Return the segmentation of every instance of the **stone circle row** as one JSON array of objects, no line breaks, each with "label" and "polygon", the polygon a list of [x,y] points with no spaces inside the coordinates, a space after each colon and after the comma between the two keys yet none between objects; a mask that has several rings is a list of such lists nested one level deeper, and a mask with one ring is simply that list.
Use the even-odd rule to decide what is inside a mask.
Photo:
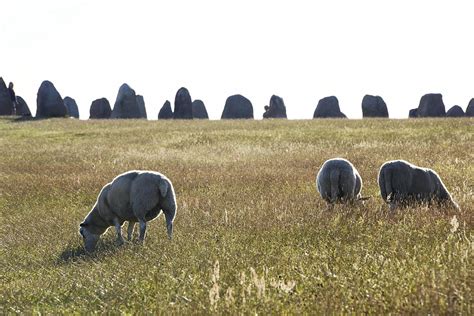
[{"label": "stone circle row", "polygon": [[[129,118],[147,118],[145,103],[143,96],[137,94],[128,84],[124,83],[119,89],[116,100],[112,109],[109,102],[105,97],[93,101],[90,108],[90,119]],[[63,99],[51,81],[43,81],[37,93],[37,108],[36,117],[40,118],[59,117],[72,117],[79,118],[79,110],[75,100],[69,96]],[[200,100],[192,100],[189,91],[183,87],[176,92],[173,111],[170,103],[167,99],[158,114],[158,119],[205,119],[209,118],[204,102]],[[410,110],[408,117],[412,118],[419,117],[474,117],[474,98],[470,100],[465,112],[458,104],[446,111],[441,94],[434,94],[430,93],[422,97],[417,108]],[[251,101],[240,94],[227,97],[221,119],[254,119],[254,113]],[[25,100],[20,96],[16,96],[16,105],[11,101],[9,90],[0,76],[0,115],[32,116]],[[347,118],[345,114],[341,112],[338,99],[334,95],[319,100],[312,118]],[[365,95],[362,101],[362,109],[363,117],[375,117],[388,118],[389,114],[386,104],[381,96]],[[286,107],[284,101],[281,97],[274,95],[270,98],[269,105],[264,107],[263,118],[287,118]]]}]

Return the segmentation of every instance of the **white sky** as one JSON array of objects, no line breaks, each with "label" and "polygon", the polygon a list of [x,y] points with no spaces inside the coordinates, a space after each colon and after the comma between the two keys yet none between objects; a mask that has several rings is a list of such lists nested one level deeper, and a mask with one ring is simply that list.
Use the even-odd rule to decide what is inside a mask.
[{"label": "white sky", "polygon": [[407,117],[409,109],[417,106],[422,95],[431,92],[441,92],[447,109],[456,104],[465,109],[474,92],[473,80],[474,68],[474,3],[469,1],[403,0],[260,1],[192,0],[167,1],[31,0],[6,0],[1,2],[0,21],[1,55],[0,74],[6,82],[14,81],[16,93],[24,97],[34,116],[36,112],[36,93],[43,79],[52,81],[62,96],[71,96],[78,102],[81,119],[88,119],[90,104],[94,99],[106,97],[113,106],[120,85],[125,82],[144,96],[149,119],[155,119],[166,98],[173,103],[176,91],[182,86],[188,87],[193,99],[203,99],[212,120],[220,118],[226,98],[239,92],[253,102],[255,118],[260,118],[273,93],[284,98],[289,119],[311,119],[319,99],[331,95],[338,97],[342,111],[351,118],[362,118],[361,101],[365,94],[381,95],[387,103],[390,116],[396,118]]}]

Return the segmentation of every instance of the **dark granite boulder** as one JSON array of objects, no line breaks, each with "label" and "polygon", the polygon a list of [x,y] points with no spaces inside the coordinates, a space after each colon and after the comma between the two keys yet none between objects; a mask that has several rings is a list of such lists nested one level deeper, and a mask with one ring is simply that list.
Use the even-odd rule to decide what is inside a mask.
[{"label": "dark granite boulder", "polygon": [[137,95],[136,98],[137,103],[140,116],[140,118],[144,118],[145,119],[147,118],[147,114],[144,100],[143,96],[139,95]]},{"label": "dark granite boulder", "polygon": [[472,98],[469,103],[466,109],[465,115],[468,117],[474,117],[474,98]]},{"label": "dark granite boulder", "polygon": [[237,94],[227,98],[221,118],[222,119],[253,119],[254,117],[253,112],[253,108],[252,103],[248,99],[241,95]]},{"label": "dark granite boulder", "polygon": [[0,115],[12,115],[13,113],[13,104],[7,87],[3,79],[3,78],[0,77]]},{"label": "dark granite boulder", "polygon": [[320,99],[314,113],[313,118],[346,118],[346,117],[340,110],[338,99],[334,96],[331,96]]},{"label": "dark granite boulder", "polygon": [[75,100],[69,97],[65,97],[63,101],[65,106],[66,106],[68,113],[68,114],[70,117],[79,118],[79,112],[78,107]]},{"label": "dark granite boulder", "polygon": [[129,119],[134,118],[140,118],[141,116],[139,106],[137,101],[137,97],[134,90],[131,87],[124,83],[120,88],[111,114],[111,118]]},{"label": "dark granite boulder", "polygon": [[446,117],[464,117],[465,115],[464,111],[463,110],[460,106],[456,105],[447,110]]},{"label": "dark granite boulder", "polygon": [[24,99],[20,96],[17,96],[17,102],[16,115],[21,116],[31,116],[31,113],[29,108],[27,104]]},{"label": "dark granite boulder", "polygon": [[202,100],[194,100],[192,103],[192,114],[194,119],[209,119],[209,117],[205,106]]},{"label": "dark granite boulder", "polygon": [[112,110],[111,109],[109,101],[105,98],[101,98],[93,101],[90,108],[90,115],[89,119],[109,119],[111,115]]},{"label": "dark granite boulder", "polygon": [[417,118],[418,116],[418,108],[413,109],[409,110],[409,118]]},{"label": "dark granite boulder", "polygon": [[263,118],[287,118],[286,109],[283,99],[279,96],[273,95],[270,100],[269,106],[265,106],[265,113],[263,114]]},{"label": "dark granite boulder", "polygon": [[177,92],[175,97],[174,110],[174,118],[177,119],[192,119],[193,117],[192,104],[192,100],[189,92],[186,88],[182,87]]},{"label": "dark granite boulder", "polygon": [[421,98],[420,103],[418,109],[418,117],[445,117],[446,115],[445,106],[443,102],[441,94],[426,94]]},{"label": "dark granite boulder", "polygon": [[68,113],[65,105],[61,96],[53,84],[49,81],[43,81],[38,91],[37,96],[37,108],[36,117],[40,118],[59,117],[66,117]]},{"label": "dark granite boulder", "polygon": [[365,95],[362,101],[362,107],[363,117],[380,117],[387,118],[389,117],[388,110],[386,104],[382,98],[383,97],[370,95]]},{"label": "dark granite boulder", "polygon": [[158,114],[158,119],[173,119],[174,117],[170,102],[171,101],[166,100],[166,101],[160,110]]}]

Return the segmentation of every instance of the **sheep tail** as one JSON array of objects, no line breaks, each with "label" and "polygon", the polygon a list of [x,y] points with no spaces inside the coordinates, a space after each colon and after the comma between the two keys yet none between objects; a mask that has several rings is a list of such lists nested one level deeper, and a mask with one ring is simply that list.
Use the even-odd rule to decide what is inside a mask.
[{"label": "sheep tail", "polygon": [[332,169],[330,173],[331,197],[330,195],[331,202],[333,202],[341,195],[339,191],[340,169]]},{"label": "sheep tail", "polygon": [[158,186],[160,193],[160,194],[162,197],[166,197],[167,195],[168,189],[169,191],[169,186],[170,186],[167,179],[163,179],[159,182]]},{"label": "sheep tail", "polygon": [[392,176],[390,171],[388,170],[384,170],[383,174],[384,178],[384,182],[386,195],[386,202],[391,203],[394,201],[394,194],[392,186]]}]

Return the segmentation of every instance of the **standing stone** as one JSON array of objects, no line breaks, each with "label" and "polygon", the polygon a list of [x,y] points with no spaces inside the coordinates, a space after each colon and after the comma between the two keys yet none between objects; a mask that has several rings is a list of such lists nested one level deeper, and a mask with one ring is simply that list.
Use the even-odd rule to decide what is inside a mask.
[{"label": "standing stone", "polygon": [[21,116],[31,116],[31,113],[29,108],[26,102],[21,96],[17,96],[17,102],[16,115]]},{"label": "standing stone", "polygon": [[205,106],[202,100],[196,100],[192,102],[192,114],[194,119],[209,119],[209,117]]},{"label": "standing stone", "polygon": [[146,109],[144,100],[143,96],[139,95],[137,95],[136,98],[137,103],[140,115],[140,118],[142,118],[146,119],[147,117]]},{"label": "standing stone", "polygon": [[192,104],[192,100],[189,92],[186,88],[182,87],[177,92],[176,97],[175,95],[174,112],[174,118],[177,119],[192,119],[193,117]]},{"label": "standing stone", "polygon": [[320,100],[319,101],[314,113],[313,118],[346,118],[345,114],[343,114],[340,110],[338,99],[334,96],[330,96],[324,98]]},{"label": "standing stone", "polygon": [[222,114],[221,119],[253,119],[254,117],[253,112],[253,108],[252,103],[248,99],[241,95],[237,94],[227,98],[224,109]]},{"label": "standing stone", "polygon": [[417,118],[418,116],[418,108],[413,109],[409,110],[409,118]]},{"label": "standing stone", "polygon": [[263,114],[263,118],[287,118],[286,109],[283,99],[281,97],[274,95],[273,94],[270,100],[269,106],[265,106],[265,113]]},{"label": "standing stone", "polygon": [[79,118],[79,112],[78,107],[75,100],[74,99],[69,97],[65,97],[63,101],[65,106],[66,106],[68,113],[68,114],[70,117]]},{"label": "standing stone", "polygon": [[370,95],[365,95],[362,101],[362,107],[363,117],[382,117],[387,118],[389,117],[388,110],[386,104],[382,98],[383,97]]},{"label": "standing stone", "polygon": [[445,117],[446,115],[445,106],[443,102],[441,94],[426,94],[421,98],[420,103],[418,109],[418,117]]},{"label": "standing stone", "polygon": [[173,113],[171,106],[170,101],[166,100],[166,101],[160,110],[158,114],[158,119],[173,119],[174,116]]},{"label": "standing stone", "polygon": [[101,98],[93,101],[90,108],[90,115],[89,119],[109,119],[111,115],[112,110],[111,109],[109,101],[105,98]]},{"label": "standing stone", "polygon": [[46,80],[42,82],[37,94],[37,108],[36,117],[40,118],[59,117],[66,117],[68,113],[67,114],[67,109],[60,94],[59,93],[51,82]]},{"label": "standing stone", "polygon": [[129,119],[136,118],[140,118],[140,111],[135,92],[128,84],[124,83],[120,88],[112,111],[111,118]]},{"label": "standing stone", "polygon": [[447,110],[446,117],[464,117],[465,115],[464,111],[463,110],[460,106],[456,105]]},{"label": "standing stone", "polygon": [[0,115],[12,115],[13,113],[13,104],[7,87],[2,77],[0,77]]},{"label": "standing stone", "polygon": [[469,103],[466,109],[465,115],[468,117],[474,117],[474,98],[472,98]]}]

